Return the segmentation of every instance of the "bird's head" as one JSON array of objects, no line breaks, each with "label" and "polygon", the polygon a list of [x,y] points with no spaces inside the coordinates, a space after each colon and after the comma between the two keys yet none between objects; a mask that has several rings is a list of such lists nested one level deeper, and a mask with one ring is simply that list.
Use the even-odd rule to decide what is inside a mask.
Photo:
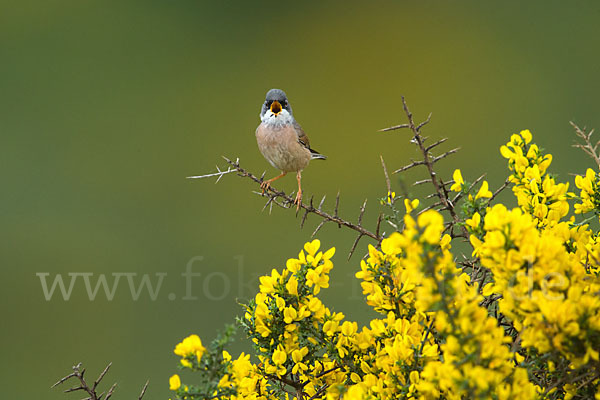
[{"label": "bird's head", "polygon": [[262,122],[269,124],[285,124],[293,122],[292,110],[285,93],[279,89],[272,89],[267,92],[265,100],[262,106],[260,117]]}]

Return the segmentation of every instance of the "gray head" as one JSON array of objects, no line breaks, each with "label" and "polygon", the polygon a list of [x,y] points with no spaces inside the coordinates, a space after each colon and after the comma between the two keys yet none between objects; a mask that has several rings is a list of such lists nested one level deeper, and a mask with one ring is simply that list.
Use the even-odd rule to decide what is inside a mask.
[{"label": "gray head", "polygon": [[263,103],[260,116],[262,120],[263,119],[268,110],[273,116],[277,117],[283,110],[286,110],[290,117],[292,114],[292,110],[287,98],[285,92],[279,89],[272,89],[267,92],[265,102]]}]

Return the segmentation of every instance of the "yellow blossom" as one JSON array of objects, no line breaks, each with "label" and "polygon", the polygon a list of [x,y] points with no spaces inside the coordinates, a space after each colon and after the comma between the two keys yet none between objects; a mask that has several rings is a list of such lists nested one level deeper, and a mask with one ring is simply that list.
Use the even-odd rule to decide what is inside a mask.
[{"label": "yellow blossom", "polygon": [[317,239],[315,239],[311,242],[307,242],[304,246],[304,248],[308,255],[314,256],[318,250],[320,246],[320,241]]},{"label": "yellow blossom", "polygon": [[198,335],[193,334],[185,338],[182,342],[177,344],[175,348],[174,353],[182,357],[186,357],[191,354],[195,354],[199,360],[204,352],[205,348],[202,344],[201,340]]},{"label": "yellow blossom", "polygon": [[493,194],[492,193],[489,189],[488,186],[488,182],[484,180],[480,189],[475,197],[476,199],[481,198],[491,198]]},{"label": "yellow blossom", "polygon": [[181,382],[180,377],[176,374],[175,374],[171,376],[169,380],[169,389],[173,391],[174,391],[178,390],[181,386]]},{"label": "yellow blossom", "polygon": [[459,192],[462,190],[462,186],[464,182],[460,169],[455,169],[453,176],[454,183],[453,184],[450,188],[451,191]]},{"label": "yellow blossom", "polygon": [[410,213],[419,206],[419,199],[412,199],[414,200],[405,199],[404,202],[406,213]]}]

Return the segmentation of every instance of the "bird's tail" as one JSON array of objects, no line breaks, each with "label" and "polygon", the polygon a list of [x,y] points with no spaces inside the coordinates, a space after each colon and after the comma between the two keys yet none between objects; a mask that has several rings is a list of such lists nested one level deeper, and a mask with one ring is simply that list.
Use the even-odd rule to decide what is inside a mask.
[{"label": "bird's tail", "polygon": [[323,155],[316,151],[312,149],[309,149],[311,153],[311,159],[318,159],[325,160],[328,158],[324,155]]}]

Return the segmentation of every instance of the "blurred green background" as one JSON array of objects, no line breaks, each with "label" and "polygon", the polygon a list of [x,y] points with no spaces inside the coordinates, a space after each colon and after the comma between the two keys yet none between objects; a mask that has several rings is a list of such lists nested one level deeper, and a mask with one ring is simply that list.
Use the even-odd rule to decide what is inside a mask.
[{"label": "blurred green background", "polygon": [[[383,155],[391,171],[417,156],[406,131],[376,133],[379,128],[404,122],[400,96],[405,95],[418,121],[434,112],[426,133],[433,138],[450,137],[447,148],[462,146],[460,154],[441,163],[439,172],[447,178],[457,166],[470,181],[485,171],[493,189],[503,181],[507,170],[498,150],[511,134],[529,127],[537,143],[555,156],[552,170],[563,180],[572,180],[569,172],[581,172],[593,162],[569,145],[575,140],[568,120],[599,128],[600,3],[593,1],[418,2],[414,1],[268,2],[1,0],[0,9],[1,256],[2,260],[2,375],[3,398],[44,399],[80,398],[48,387],[82,360],[94,376],[111,360],[115,365],[105,381],[119,383],[115,398],[135,398],[146,379],[151,379],[147,399],[168,398],[168,377],[177,371],[178,358],[171,353],[175,344],[190,333],[197,333],[208,343],[223,324],[242,314],[237,302],[254,295],[258,276],[283,265],[309,238],[319,219],[311,215],[302,231],[293,212],[279,209],[261,212],[265,200],[252,193],[258,186],[230,175],[215,186],[212,181],[185,180],[186,176],[212,172],[223,156],[240,157],[243,166],[256,173],[276,174],[256,149],[254,133],[265,92],[272,87],[284,88],[314,148],[330,157],[326,162],[313,162],[304,173],[305,196],[326,194],[328,210],[338,190],[342,193],[341,215],[354,220],[365,197],[370,201],[365,219],[371,230],[386,191],[378,155]],[[359,286],[353,277],[368,241],[364,238],[351,262],[345,260],[354,235],[327,224],[319,235],[324,247],[337,246],[331,288],[321,293],[328,305],[363,323],[371,314],[361,299]],[[128,273],[149,274],[154,285],[159,273],[167,274],[154,301],[145,289],[135,301],[123,277],[111,302],[102,291],[91,301],[80,276],[68,302],[57,292],[46,302],[37,273],[62,274],[68,283],[68,273],[93,273],[93,285],[99,274]],[[183,300],[187,289],[181,276],[190,260],[200,277],[193,278],[193,300]],[[275,185],[290,192],[296,185],[292,176]],[[248,342],[236,341],[232,354],[248,349]]]}]

